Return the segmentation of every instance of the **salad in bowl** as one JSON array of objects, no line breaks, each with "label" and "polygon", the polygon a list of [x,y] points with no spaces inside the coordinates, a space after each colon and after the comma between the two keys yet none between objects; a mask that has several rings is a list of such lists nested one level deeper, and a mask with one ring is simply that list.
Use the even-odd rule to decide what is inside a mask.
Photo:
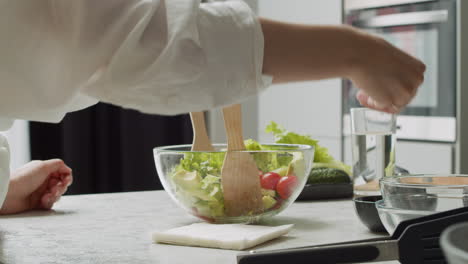
[{"label": "salad in bowl", "polygon": [[258,168],[258,175],[253,175],[261,184],[262,210],[259,212],[249,212],[243,215],[233,216],[227,216],[225,209],[222,182],[222,169],[226,153],[226,144],[214,144],[215,151],[208,152],[198,151],[191,151],[191,145],[180,145],[154,148],[154,154],[157,171],[164,188],[178,205],[191,214],[206,221],[216,223],[254,223],[265,217],[269,217],[277,214],[285,209],[295,200],[302,190],[308,178],[314,156],[314,147],[309,145],[289,144],[261,144],[253,140],[246,140],[245,144],[248,152],[253,158]]}]

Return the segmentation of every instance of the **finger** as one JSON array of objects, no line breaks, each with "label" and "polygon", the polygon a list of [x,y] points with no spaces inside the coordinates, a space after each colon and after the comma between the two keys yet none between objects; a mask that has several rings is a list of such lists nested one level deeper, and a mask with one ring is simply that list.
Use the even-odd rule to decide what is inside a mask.
[{"label": "finger", "polygon": [[59,189],[64,187],[63,183],[59,183],[57,184],[48,190],[48,192],[52,193],[54,196],[58,191]]},{"label": "finger", "polygon": [[48,182],[48,187],[51,188],[54,186],[56,186],[60,181],[60,180],[55,178],[51,178]]},{"label": "finger", "polygon": [[62,195],[66,192],[68,188],[66,187],[64,187],[59,189],[50,197],[52,197],[50,203],[51,203],[51,207],[61,199]]},{"label": "finger", "polygon": [[403,108],[410,103],[413,98],[412,94],[406,89],[404,87],[409,85],[401,85],[399,89],[395,89],[393,93],[393,96],[392,103],[391,107],[394,108],[398,109],[398,110]]},{"label": "finger", "polygon": [[59,182],[62,182],[64,186],[70,186],[73,182],[73,178],[72,174],[61,174],[59,178]]},{"label": "finger", "polygon": [[48,210],[51,209],[54,203],[54,199],[51,193],[50,193],[43,195],[41,199],[41,208],[44,209]]},{"label": "finger", "polygon": [[67,191],[69,184],[69,182],[60,182],[55,185],[57,186],[52,187],[50,190],[50,191],[53,195],[58,197],[62,195]]},{"label": "finger", "polygon": [[414,77],[417,75],[413,75],[411,76],[407,76],[407,78],[406,79],[402,79],[400,84],[398,85],[394,85],[398,88],[394,90],[393,91],[393,105],[394,105],[400,109],[404,108],[405,106],[409,104],[416,95],[418,89],[422,82],[425,76],[421,75],[419,76],[421,77]]},{"label": "finger", "polygon": [[356,98],[362,105],[365,101],[366,103],[368,99],[368,95],[361,90],[360,89],[356,95]]},{"label": "finger", "polygon": [[426,71],[427,68],[425,63],[418,59],[419,58],[411,57],[413,58],[412,65],[411,65],[413,69],[414,69],[419,73],[417,74],[423,75]]},{"label": "finger", "polygon": [[67,187],[71,185],[73,182],[73,177],[72,175],[68,175],[63,181]]},{"label": "finger", "polygon": [[400,113],[398,112],[402,112],[400,111],[403,109],[398,107],[393,105],[389,108],[384,109],[384,112],[395,114]]},{"label": "finger", "polygon": [[417,88],[423,83],[424,79],[424,74],[426,70],[426,66],[423,62],[416,58],[407,54],[404,55],[406,55],[411,59],[405,59],[403,58],[402,62],[408,66],[407,68],[401,68],[402,72],[400,72],[400,76],[404,76],[406,75],[410,85],[406,87],[412,96],[414,97],[417,91]]},{"label": "finger", "polygon": [[368,95],[365,92],[361,91],[360,90],[356,96],[356,97],[361,104],[361,105],[374,109],[380,110],[386,108],[381,106],[377,103]]},{"label": "finger", "polygon": [[397,109],[394,107],[386,107],[384,108],[376,107],[375,104],[369,104],[369,101],[373,102],[371,101],[373,100],[369,100],[370,97],[366,94],[365,93],[360,91],[356,96],[356,97],[362,106],[376,110],[385,112],[393,114],[399,112],[399,109]]},{"label": "finger", "polygon": [[381,111],[382,111],[391,107],[391,104],[386,103],[382,103],[375,100],[371,97],[369,96],[367,101],[367,105],[368,105],[374,109]]},{"label": "finger", "polygon": [[412,97],[416,96],[418,89],[423,83],[425,78],[424,75],[424,73],[413,68],[412,75],[407,77],[406,85],[408,85],[405,87]]},{"label": "finger", "polygon": [[60,179],[59,181],[63,183],[66,186],[70,186],[73,182],[73,176],[70,174],[66,175],[62,175],[61,174]]},{"label": "finger", "polygon": [[56,159],[54,160],[50,160],[39,162],[33,162],[28,165],[30,169],[29,175],[35,175],[34,177],[30,177],[30,183],[32,187],[37,186],[45,185],[46,188],[48,184],[47,178],[51,177],[57,174],[62,168],[63,171],[65,164],[60,160]]},{"label": "finger", "polygon": [[59,189],[59,191],[56,196],[57,200],[61,198],[60,197],[66,193],[68,189],[67,187],[62,187],[64,188]]},{"label": "finger", "polygon": [[55,184],[53,185],[49,185],[48,191],[46,192],[51,193],[55,196],[60,196],[64,194],[68,188],[67,187],[71,185],[72,179],[72,177],[70,176],[66,176],[68,177],[65,177],[64,181],[58,181],[55,179],[50,180],[50,182],[55,181]]},{"label": "finger", "polygon": [[48,173],[49,174],[58,173],[59,175],[64,174],[71,174],[72,170],[60,159],[50,159],[52,160],[47,160],[43,162],[43,164],[42,169]]},{"label": "finger", "polygon": [[67,190],[67,189],[65,186],[64,188],[58,189],[52,192],[46,193],[41,199],[41,208],[44,209],[48,210],[52,208],[55,203],[59,201],[61,197]]}]

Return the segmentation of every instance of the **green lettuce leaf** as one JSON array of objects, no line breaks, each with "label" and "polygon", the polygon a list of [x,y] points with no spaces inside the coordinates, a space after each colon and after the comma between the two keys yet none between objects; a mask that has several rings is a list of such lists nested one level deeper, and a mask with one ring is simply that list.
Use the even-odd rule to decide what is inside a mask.
[{"label": "green lettuce leaf", "polygon": [[[258,168],[263,172],[268,172],[272,171],[281,167],[287,167],[292,160],[293,159],[293,155],[287,152],[259,152],[252,154]],[[262,150],[274,150],[270,146],[266,146],[262,145],[258,142],[252,139],[249,139],[244,141],[247,150],[251,151]]]},{"label": "green lettuce leaf", "polygon": [[344,170],[351,175],[351,171],[350,167],[343,163],[334,159],[329,153],[327,148],[319,145],[317,140],[312,139],[309,135],[302,135],[292,132],[288,131],[284,128],[271,120],[271,123],[266,127],[265,132],[270,133],[274,136],[276,143],[289,144],[301,144],[310,145],[315,148],[314,159],[314,163],[320,164],[323,166],[327,167],[327,163],[328,164],[333,167],[338,167]]},{"label": "green lettuce leaf", "polygon": [[271,123],[266,127],[265,132],[268,133],[272,133],[275,139],[275,143],[292,144],[302,144],[314,146],[315,150],[314,158],[314,162],[318,162],[325,163],[331,162],[335,159],[328,153],[328,149],[319,145],[317,140],[312,139],[309,135],[300,135],[296,133],[287,131],[287,130],[280,126],[275,122],[271,121]]},{"label": "green lettuce leaf", "polygon": [[197,171],[203,179],[208,174],[217,176],[221,176],[221,170],[223,163],[225,155],[224,153],[218,153],[214,152],[212,153],[195,152],[191,153],[186,153],[180,163],[180,168],[187,171]]}]

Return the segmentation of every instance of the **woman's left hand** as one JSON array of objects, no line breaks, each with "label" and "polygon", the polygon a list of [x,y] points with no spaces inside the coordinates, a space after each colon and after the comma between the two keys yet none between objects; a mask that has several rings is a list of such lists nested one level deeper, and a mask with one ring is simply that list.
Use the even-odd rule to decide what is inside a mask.
[{"label": "woman's left hand", "polygon": [[61,196],[65,193],[68,187],[73,182],[72,171],[61,159],[53,159],[44,161],[32,161],[12,173],[10,180],[10,184],[6,198],[0,211],[0,214],[12,214],[37,209],[43,209],[47,210],[52,208],[53,204],[58,201]]}]

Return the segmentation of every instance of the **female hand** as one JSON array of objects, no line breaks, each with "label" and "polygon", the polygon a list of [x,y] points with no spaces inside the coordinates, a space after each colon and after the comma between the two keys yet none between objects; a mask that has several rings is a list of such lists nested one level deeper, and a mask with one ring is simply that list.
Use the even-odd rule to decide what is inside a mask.
[{"label": "female hand", "polygon": [[360,35],[355,46],[358,49],[356,53],[361,55],[356,56],[349,73],[349,77],[360,90],[356,97],[363,106],[391,113],[397,113],[410,102],[416,94],[418,88],[422,83],[424,79],[425,65],[417,59],[390,44],[382,39],[360,31],[355,32]]},{"label": "female hand", "polygon": [[356,97],[362,105],[379,110],[394,113],[399,111],[411,101],[424,78],[425,66],[422,62],[380,38],[348,26],[326,26],[290,24],[266,19],[262,19],[261,22],[265,40],[263,73],[273,76],[273,83],[313,80],[341,77],[349,78],[360,90]]},{"label": "female hand", "polygon": [[67,188],[73,181],[72,171],[61,159],[53,159],[44,161],[32,161],[12,173],[10,180],[10,184],[6,198],[0,211],[0,214],[13,214],[35,209],[51,209],[54,203],[58,201],[61,196],[66,192]]}]

